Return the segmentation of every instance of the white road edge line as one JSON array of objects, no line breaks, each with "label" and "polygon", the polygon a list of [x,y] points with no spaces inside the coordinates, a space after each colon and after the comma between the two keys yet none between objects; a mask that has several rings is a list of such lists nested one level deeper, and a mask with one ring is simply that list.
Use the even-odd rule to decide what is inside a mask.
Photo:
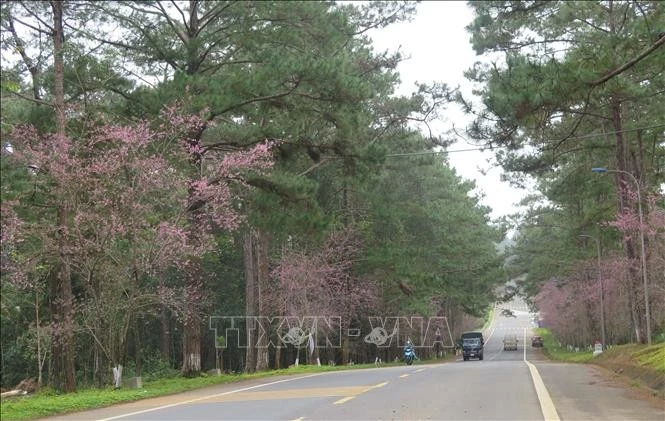
[{"label": "white road edge line", "polygon": [[526,357],[526,328],[524,328],[524,361],[527,365],[530,371],[534,385],[538,398],[543,416],[546,421],[560,421],[557,411],[547,389],[535,365],[529,362]]},{"label": "white road edge line", "polygon": [[309,375],[294,378],[290,378],[276,381],[243,388],[205,396],[197,398],[161,406],[133,412],[97,420],[98,421],[108,421],[132,416],[142,414],[159,410],[178,406],[208,399],[232,394],[245,391],[281,383],[299,380],[324,374],[325,373],[317,373]]}]

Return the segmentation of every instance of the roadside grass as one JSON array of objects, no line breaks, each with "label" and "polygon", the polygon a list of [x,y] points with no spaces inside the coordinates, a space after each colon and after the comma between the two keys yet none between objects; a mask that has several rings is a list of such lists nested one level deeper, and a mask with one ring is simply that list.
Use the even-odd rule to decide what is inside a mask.
[{"label": "roadside grass", "polygon": [[[211,386],[258,378],[262,378],[287,374],[292,375],[340,370],[347,367],[331,366],[312,366],[302,365],[297,367],[247,374],[212,376],[204,376],[193,378],[178,377],[144,382],[143,387],[138,389],[115,389],[111,387],[103,389],[94,388],[82,389],[70,394],[59,394],[49,389],[44,389],[32,395],[3,399],[0,408],[0,420],[24,420],[90,409],[100,408],[114,404],[179,393]],[[359,364],[356,368],[364,368]]]},{"label": "roadside grass", "polygon": [[550,359],[568,362],[579,362],[583,363],[590,362],[615,361],[621,360],[625,363],[629,363],[644,368],[660,372],[665,374],[665,342],[650,345],[636,344],[629,344],[612,346],[597,357],[593,357],[593,352],[586,349],[578,351],[571,351],[560,345],[548,329],[543,328],[533,329],[536,334],[542,336],[544,341],[544,352]]},{"label": "roadside grass", "polygon": [[638,349],[633,352],[633,355],[640,365],[653,368],[659,372],[665,374],[665,343],[660,343],[642,349]]},{"label": "roadside grass", "polygon": [[[34,394],[29,395],[4,398],[0,401],[0,420],[5,421],[26,420],[56,415],[60,415],[72,412],[99,408],[121,403],[185,392],[206,387],[230,383],[246,380],[284,375],[303,375],[315,373],[356,369],[377,368],[375,363],[363,364],[328,366],[304,365],[282,369],[247,374],[229,375],[204,375],[194,378],[177,377],[144,382],[143,387],[138,389],[114,389],[110,387],[103,389],[94,388],[82,389],[70,394],[59,394],[52,390],[45,388]],[[379,367],[403,365],[399,362],[381,363]],[[444,361],[450,358],[446,358],[438,361]]]},{"label": "roadside grass", "polygon": [[593,360],[594,358],[592,352],[585,349],[577,352],[560,345],[558,341],[547,328],[538,328],[533,331],[543,338],[543,351],[546,356],[553,360],[569,362],[585,363]]},{"label": "roadside grass", "polygon": [[651,345],[637,344],[629,344],[612,346],[597,357],[593,357],[593,352],[586,349],[575,352],[561,346],[548,329],[539,328],[534,330],[536,334],[542,336],[544,340],[544,352],[547,357],[553,360],[577,363],[587,363],[596,365],[611,371],[617,376],[626,380],[633,388],[648,389],[651,395],[665,400],[665,341]]},{"label": "roadside grass", "polygon": [[488,312],[485,314],[483,327],[480,329],[483,331],[487,329],[491,324],[494,318],[495,314],[495,309],[494,307],[490,307]]}]

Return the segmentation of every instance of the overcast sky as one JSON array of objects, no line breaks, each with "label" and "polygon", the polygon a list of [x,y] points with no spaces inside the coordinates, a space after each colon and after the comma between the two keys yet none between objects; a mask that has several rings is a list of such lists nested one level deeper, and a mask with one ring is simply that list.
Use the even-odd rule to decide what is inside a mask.
[{"label": "overcast sky", "polygon": [[[479,58],[472,49],[469,40],[470,35],[464,30],[473,18],[472,10],[463,1],[424,1],[417,6],[417,14],[412,21],[391,25],[387,28],[371,32],[370,35],[377,51],[401,51],[406,58],[398,67],[402,83],[401,90],[397,93],[408,94],[413,91],[415,83],[443,82],[452,87],[460,85],[465,94],[471,94],[469,82],[463,77],[463,72],[472,66]],[[525,195],[525,191],[512,188],[509,184],[500,181],[501,169],[493,165],[492,152],[451,152],[449,156],[452,164],[462,178],[475,180],[479,189],[485,196],[483,203],[494,209],[491,216],[496,217],[512,213],[517,210],[516,204]],[[470,120],[457,106],[453,105],[441,113],[442,117],[432,127],[437,136],[455,126],[461,134]],[[448,150],[469,149],[475,147],[461,140]]]}]

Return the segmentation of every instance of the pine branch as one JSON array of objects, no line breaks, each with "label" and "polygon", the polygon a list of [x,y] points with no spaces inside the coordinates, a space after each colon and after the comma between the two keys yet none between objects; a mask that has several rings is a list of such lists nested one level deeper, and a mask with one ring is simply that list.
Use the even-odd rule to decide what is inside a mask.
[{"label": "pine branch", "polygon": [[639,55],[632,60],[623,64],[623,65],[599,79],[590,83],[591,86],[597,86],[624,72],[648,56],[665,43],[665,34],[661,34],[659,39],[649,48]]}]

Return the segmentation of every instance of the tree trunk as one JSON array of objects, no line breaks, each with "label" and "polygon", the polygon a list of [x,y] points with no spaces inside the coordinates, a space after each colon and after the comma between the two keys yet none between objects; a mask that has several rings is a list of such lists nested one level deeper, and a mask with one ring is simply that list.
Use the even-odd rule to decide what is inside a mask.
[{"label": "tree trunk", "polygon": [[64,251],[65,247],[65,228],[67,211],[63,204],[58,210],[58,220],[60,228],[59,239],[59,267],[55,277],[51,278],[50,285],[50,305],[53,322],[51,345],[51,371],[49,376],[51,385],[57,390],[65,392],[71,392],[76,391],[73,338],[73,302],[71,284],[71,271]]},{"label": "tree trunk", "polygon": [[263,295],[266,290],[269,279],[269,263],[268,259],[269,237],[266,232],[251,229],[244,237],[244,260],[246,283],[246,316],[248,317],[247,336],[246,369],[249,373],[258,370],[264,370],[269,368],[268,336],[269,332],[260,332],[258,323],[252,317],[270,316],[262,313],[267,307],[263,305]]},{"label": "tree trunk", "polygon": [[640,334],[638,319],[638,315],[636,305],[636,294],[632,286],[633,282],[629,274],[628,276],[628,293],[631,321],[632,332],[634,333],[636,342],[639,342],[641,337]]},{"label": "tree trunk", "polygon": [[[263,295],[267,288],[269,280],[269,264],[268,260],[269,238],[268,234],[264,231],[259,231],[256,235],[256,242],[254,243],[256,248],[255,254],[257,262],[255,266],[257,270],[256,282],[257,292],[256,301],[258,305],[258,315],[262,317],[270,315],[263,313],[266,307],[263,303],[264,299]],[[257,338],[256,363],[256,370],[267,370],[269,367],[269,361],[268,338],[269,332],[256,332],[260,334]]]},{"label": "tree trunk", "polygon": [[[183,362],[181,371],[184,376],[190,377],[199,376],[201,369],[201,306],[203,299],[203,279],[201,258],[197,256],[191,256],[191,262],[186,272],[184,296],[184,314],[182,339],[183,343]],[[203,205],[198,204],[199,200],[192,184],[189,185],[187,214],[189,225],[188,241],[194,246],[200,245],[201,237],[199,230],[205,230]],[[192,154],[191,165],[199,171],[198,178],[202,178],[202,154]],[[191,134],[190,145],[197,147],[201,146],[200,132]],[[198,179],[193,176],[192,181]]]},{"label": "tree trunk", "polygon": [[216,352],[218,355],[218,363],[217,367],[219,371],[219,374],[223,373],[224,371],[223,349],[217,349],[216,347]]},{"label": "tree trunk", "polygon": [[40,325],[39,302],[39,290],[35,292],[35,323],[36,327],[37,357],[38,383],[38,387],[41,388],[43,384],[43,380],[42,376],[43,372],[43,364],[41,342],[41,336],[40,331],[41,323]]},{"label": "tree trunk", "polygon": [[245,298],[247,323],[246,326],[247,344],[246,352],[245,371],[250,372],[254,372],[256,365],[256,353],[254,323],[252,317],[257,315],[257,296],[255,293],[257,281],[256,276],[257,272],[255,266],[253,233],[251,229],[243,235],[244,270],[245,268],[246,291]]},{"label": "tree trunk", "polygon": [[196,260],[188,271],[185,289],[185,310],[183,326],[183,354],[182,375],[188,377],[199,376],[201,369],[201,324],[199,312],[202,286],[200,262]]},{"label": "tree trunk", "polygon": [[142,367],[141,365],[142,361],[142,357],[141,348],[142,350],[141,340],[139,332],[139,328],[138,324],[139,322],[138,317],[134,317],[133,324],[134,343],[135,359],[135,373],[136,377],[140,379],[142,375],[141,373]]},{"label": "tree trunk", "polygon": [[170,357],[170,352],[172,343],[172,339],[170,329],[170,325],[168,316],[166,308],[163,307],[160,313],[160,353],[162,360],[166,362],[170,365],[171,362]]},{"label": "tree trunk", "polygon": [[350,350],[349,348],[350,346],[348,337],[346,335],[343,337],[342,344],[342,364],[345,365],[350,363]]},{"label": "tree trunk", "polygon": [[186,377],[194,377],[199,375],[201,370],[201,355],[200,348],[201,334],[200,323],[198,322],[198,318],[194,319],[190,317],[186,317],[188,321],[184,323],[183,329],[183,356],[182,375]]},{"label": "tree trunk", "polygon": [[[69,210],[67,203],[60,203],[57,210],[58,228],[58,254],[59,262],[57,274],[51,280],[50,291],[51,307],[54,326],[51,345],[52,349],[51,382],[56,389],[66,392],[72,392],[76,390],[74,357],[73,299],[71,277],[71,271],[65,251]],[[63,5],[61,1],[50,1],[53,15],[54,68],[55,75],[54,84],[54,106],[56,119],[57,135],[62,137],[66,136],[66,126],[64,94],[63,31]]]},{"label": "tree trunk", "polygon": [[102,356],[101,346],[95,341],[93,352],[94,367],[93,368],[93,382],[96,383],[98,388],[104,387],[104,370],[100,367],[105,367],[105,365],[101,363],[104,359]]},{"label": "tree trunk", "polygon": [[115,364],[112,369],[114,382],[114,387],[115,389],[119,389],[121,387],[122,383],[122,377],[123,365],[119,364]]},{"label": "tree trunk", "polygon": [[277,347],[275,350],[275,364],[274,368],[277,369],[281,368],[282,349],[282,345],[279,341],[279,338],[277,342]]},{"label": "tree trunk", "polygon": [[[620,98],[616,97],[612,97],[611,102],[611,111],[613,126],[615,133],[615,154],[617,170],[630,173],[626,151],[627,147],[624,140],[622,118],[622,106]],[[642,326],[641,321],[643,318],[639,315],[635,300],[637,296],[637,286],[641,284],[638,270],[631,266],[629,270],[628,294],[633,302],[631,305],[632,317],[635,329],[637,342],[642,342]],[[615,175],[618,203],[617,204],[619,214],[623,214],[630,205],[631,200],[627,192],[633,188],[638,188],[628,176],[620,172],[616,172]],[[637,257],[635,250],[635,242],[631,236],[630,241],[624,241],[624,250],[629,261],[636,261]]]}]

